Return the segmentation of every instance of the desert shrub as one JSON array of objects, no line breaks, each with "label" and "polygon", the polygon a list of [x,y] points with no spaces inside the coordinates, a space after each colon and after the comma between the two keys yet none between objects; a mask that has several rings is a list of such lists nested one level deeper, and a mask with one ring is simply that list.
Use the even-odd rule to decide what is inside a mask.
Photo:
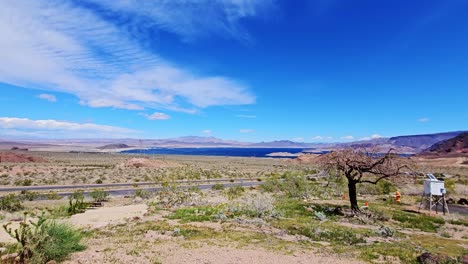
[{"label": "desert shrub", "polygon": [[456,184],[455,180],[451,179],[447,179],[444,181],[444,185],[446,189],[449,194],[453,194],[455,191],[455,184]]},{"label": "desert shrub", "polygon": [[387,226],[381,226],[376,232],[379,236],[386,237],[393,237],[395,234],[395,230]]},{"label": "desert shrub", "polygon": [[71,215],[84,212],[87,207],[87,206],[84,202],[84,195],[82,191],[78,190],[69,196],[69,202],[68,213]]},{"label": "desert shrub", "polygon": [[182,205],[187,204],[191,204],[198,203],[201,196],[202,196],[201,191],[197,186],[189,187],[179,187],[175,184],[168,182],[163,182],[161,191],[157,192],[156,195],[157,201],[165,207],[168,208]]},{"label": "desert shrub", "polygon": [[21,192],[21,197],[23,200],[32,201],[36,199],[39,195],[37,192],[30,191],[24,190],[22,191]]},{"label": "desert shrub", "polygon": [[224,190],[225,188],[223,184],[217,183],[213,185],[211,189],[214,190]]},{"label": "desert shrub", "polygon": [[82,234],[71,226],[64,223],[57,223],[53,221],[47,221],[42,214],[39,218],[37,222],[27,222],[25,217],[19,228],[13,231],[9,226],[9,224],[4,225],[4,228],[10,236],[18,242],[11,248],[18,253],[20,259],[18,263],[30,263],[34,264],[45,263],[51,260],[62,261],[66,259],[68,255],[74,252],[82,250],[85,248],[80,242],[82,238]]},{"label": "desert shrub", "polygon": [[10,194],[0,197],[0,210],[4,210],[10,212],[14,212],[22,210],[24,208],[21,201],[20,197],[19,197],[14,194]]},{"label": "desert shrub", "polygon": [[323,213],[326,217],[332,219],[336,219],[338,215],[339,216],[343,216],[344,215],[343,210],[341,206],[330,205],[324,204],[314,204],[311,209],[313,209],[314,212],[319,212]]},{"label": "desert shrub", "polygon": [[272,215],[274,208],[275,199],[271,194],[265,193],[255,194],[251,194],[241,201],[241,208],[249,215],[255,217],[268,217]]},{"label": "desert shrub", "polygon": [[17,186],[31,186],[33,182],[32,181],[31,179],[25,179],[23,180],[18,180],[13,183]]},{"label": "desert shrub", "polygon": [[373,195],[384,194],[391,194],[389,193],[394,192],[397,190],[395,186],[392,182],[386,180],[382,180],[375,184],[369,184],[365,183],[357,185],[357,188],[361,194]]},{"label": "desert shrub", "polygon": [[325,198],[329,198],[330,194],[330,188],[325,188],[315,182],[307,180],[305,176],[301,175],[297,175],[293,173],[289,172],[284,174],[279,178],[276,176],[267,179],[260,187],[262,191],[276,193],[280,192],[285,194],[287,196],[293,198],[309,199],[314,197]]},{"label": "desert shrub", "polygon": [[109,195],[109,193],[101,189],[95,189],[90,193],[91,199],[92,197],[95,202],[99,202],[106,201],[108,199]]},{"label": "desert shrub", "polygon": [[244,187],[237,185],[236,185],[228,188],[225,192],[226,197],[230,200],[232,200],[241,196],[245,191]]},{"label": "desert shrub", "polygon": [[326,221],[327,219],[327,217],[323,212],[319,211],[314,211],[315,218],[320,221]]},{"label": "desert shrub", "polygon": [[339,227],[332,227],[310,226],[310,225],[305,227],[298,230],[291,232],[294,234],[301,234],[306,236],[314,240],[319,241],[326,241],[331,242],[335,244],[346,245],[353,245],[366,242],[361,234],[360,234],[351,229]]},{"label": "desert shrub", "polygon": [[205,206],[203,207],[198,207],[182,208],[178,209],[172,214],[167,217],[169,219],[180,219],[181,223],[194,222],[199,222],[215,220],[215,216],[219,213],[219,209],[214,207]]},{"label": "desert shrub", "polygon": [[282,191],[282,188],[281,188],[279,179],[276,177],[269,177],[271,178],[267,178],[261,186],[260,184],[260,189],[265,192],[269,192],[273,193]]},{"label": "desert shrub", "polygon": [[135,191],[135,196],[138,197],[139,197],[143,199],[148,199],[152,197],[153,195],[154,194],[150,191],[142,189],[139,189]]},{"label": "desert shrub", "polygon": [[391,194],[389,193],[394,192],[397,190],[395,186],[392,182],[386,180],[382,180],[377,183],[377,187],[379,191],[379,194]]},{"label": "desert shrub", "polygon": [[94,182],[97,184],[102,184],[103,182],[103,180],[102,179],[98,179]]},{"label": "desert shrub", "polygon": [[46,243],[43,243],[35,250],[38,254],[32,259],[37,263],[44,263],[51,260],[62,261],[66,259],[68,255],[74,252],[83,250],[86,248],[80,242],[83,236],[81,233],[70,225],[65,223],[47,222],[41,227],[42,231],[45,236]]}]

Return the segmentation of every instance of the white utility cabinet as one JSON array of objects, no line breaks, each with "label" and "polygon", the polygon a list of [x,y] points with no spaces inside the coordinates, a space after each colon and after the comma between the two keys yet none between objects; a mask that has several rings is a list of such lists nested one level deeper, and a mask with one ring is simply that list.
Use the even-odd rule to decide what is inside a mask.
[{"label": "white utility cabinet", "polygon": [[427,195],[431,195],[440,196],[444,195],[446,191],[444,185],[444,181],[442,181],[438,180],[435,176],[431,174],[427,174],[428,179],[424,179],[424,194]]}]

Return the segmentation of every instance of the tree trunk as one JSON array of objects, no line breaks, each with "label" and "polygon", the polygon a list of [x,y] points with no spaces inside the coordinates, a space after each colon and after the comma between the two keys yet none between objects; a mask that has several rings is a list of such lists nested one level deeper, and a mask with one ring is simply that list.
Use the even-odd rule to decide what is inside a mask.
[{"label": "tree trunk", "polygon": [[348,179],[348,185],[349,197],[352,211],[355,213],[359,213],[360,212],[357,200],[356,182],[353,180]]}]

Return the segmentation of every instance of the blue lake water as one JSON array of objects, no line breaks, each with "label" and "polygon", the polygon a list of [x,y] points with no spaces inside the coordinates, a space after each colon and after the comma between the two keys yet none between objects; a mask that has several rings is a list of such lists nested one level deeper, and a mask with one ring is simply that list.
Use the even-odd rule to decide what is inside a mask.
[{"label": "blue lake water", "polygon": [[[152,148],[150,149],[139,149],[122,151],[121,153],[142,154],[174,155],[191,155],[214,156],[222,156],[245,157],[268,157],[267,154],[278,152],[299,153],[306,149],[296,148]],[[275,158],[295,158],[288,156],[275,156]]]}]

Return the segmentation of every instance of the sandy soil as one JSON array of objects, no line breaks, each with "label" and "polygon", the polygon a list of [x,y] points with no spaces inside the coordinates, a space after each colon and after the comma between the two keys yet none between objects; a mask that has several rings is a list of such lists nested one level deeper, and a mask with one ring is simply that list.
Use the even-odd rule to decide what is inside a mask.
[{"label": "sandy soil", "polygon": [[212,246],[204,244],[197,245],[197,248],[185,248],[176,243],[165,243],[163,244],[157,244],[151,249],[153,257],[144,254],[137,256],[129,256],[124,249],[120,249],[109,252],[97,250],[88,250],[79,253],[75,253],[70,261],[64,262],[67,264],[107,263],[153,263],[176,264],[187,264],[191,263],[196,264],[202,263],[211,264],[217,263],[222,264],[252,263],[261,264],[308,263],[333,263],[337,264],[342,263],[344,264],[365,263],[360,261],[341,258],[334,256],[322,256],[310,251],[291,254],[283,254],[259,248],[251,249],[244,249]]},{"label": "sandy soil", "polygon": [[68,221],[75,226],[82,228],[86,228],[95,229],[103,227],[110,225],[125,223],[125,220],[136,217],[142,217],[147,212],[148,206],[145,204],[141,204],[137,205],[133,205],[110,207],[105,207],[91,210],[87,210],[85,213],[73,215]]},{"label": "sandy soil", "polygon": [[[3,225],[5,223],[2,223],[2,226],[0,230],[0,243],[14,243],[17,241],[14,239],[4,230]],[[17,230],[20,225],[20,221],[16,221],[18,222],[10,222],[12,223],[8,226],[13,230]]]}]

